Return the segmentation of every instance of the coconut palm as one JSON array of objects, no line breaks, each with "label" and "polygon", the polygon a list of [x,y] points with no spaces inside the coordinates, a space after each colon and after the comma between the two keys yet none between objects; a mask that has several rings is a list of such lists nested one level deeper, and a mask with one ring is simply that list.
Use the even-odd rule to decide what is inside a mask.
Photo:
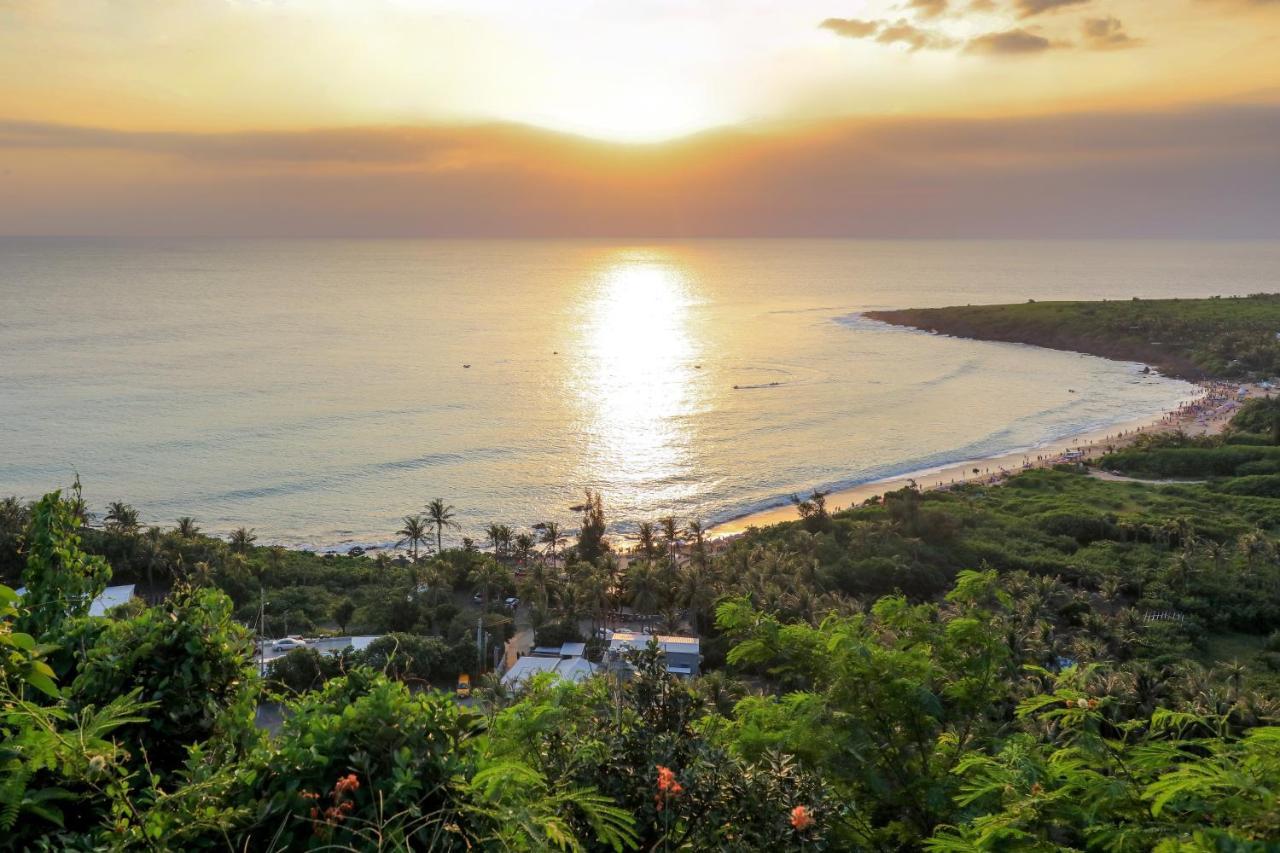
[{"label": "coconut palm", "polygon": [[105,525],[107,529],[117,533],[130,534],[136,532],[139,526],[138,514],[135,508],[126,503],[117,501],[108,504],[108,510],[104,518]]},{"label": "coconut palm", "polygon": [[641,522],[638,528],[638,546],[641,552],[648,558],[652,558],[656,552],[655,531],[654,525],[649,522]]},{"label": "coconut palm", "polygon": [[426,520],[420,515],[407,515],[402,518],[403,527],[397,531],[397,535],[402,537],[397,543],[397,547],[409,545],[411,552],[411,559],[415,564],[419,559],[419,547],[429,541],[429,526]]},{"label": "coconut palm", "polygon": [[531,562],[531,558],[535,544],[535,540],[532,534],[523,532],[515,535],[513,539],[514,555],[521,565],[526,566]]},{"label": "coconut palm", "polygon": [[175,530],[180,538],[187,539],[194,539],[200,532],[200,527],[196,524],[195,519],[189,516],[184,516],[177,519]]},{"label": "coconut palm", "polygon": [[659,519],[659,522],[663,537],[669,554],[675,555],[678,552],[680,539],[679,534],[679,524],[677,519],[672,515]]},{"label": "coconut palm", "polygon": [[442,542],[442,535],[445,528],[461,529],[459,525],[454,521],[454,506],[446,505],[442,499],[436,498],[426,505],[426,512],[429,523],[436,528],[437,553],[441,553],[443,549]]},{"label": "coconut palm", "polygon": [[252,528],[239,527],[230,534],[230,545],[232,552],[246,554],[257,538]]},{"label": "coconut palm", "polygon": [[505,557],[512,539],[512,531],[508,526],[500,524],[490,524],[485,531],[496,558],[500,560]]},{"label": "coconut palm", "polygon": [[471,570],[471,576],[482,597],[482,608],[487,610],[491,591],[495,589],[500,592],[509,587],[511,583],[510,572],[495,560],[487,556],[476,561]]},{"label": "coconut palm", "polygon": [[652,567],[646,563],[633,563],[628,568],[626,579],[626,587],[631,605],[639,614],[648,614],[654,612],[658,606],[660,593],[658,579]]},{"label": "coconut palm", "polygon": [[558,548],[566,542],[567,538],[563,533],[559,525],[555,522],[547,522],[542,525],[542,543],[546,545],[553,564],[556,562]]}]

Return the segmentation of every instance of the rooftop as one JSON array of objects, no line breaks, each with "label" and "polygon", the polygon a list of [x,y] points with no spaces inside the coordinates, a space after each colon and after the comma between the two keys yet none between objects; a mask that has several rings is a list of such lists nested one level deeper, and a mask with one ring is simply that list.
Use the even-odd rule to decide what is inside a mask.
[{"label": "rooftop", "polygon": [[656,640],[663,652],[686,654],[698,654],[700,650],[700,638],[674,635],[655,635],[638,632],[622,631],[615,631],[610,640],[610,651],[620,651],[628,649],[642,649],[652,640]]},{"label": "rooftop", "polygon": [[532,656],[523,656],[501,677],[501,681],[506,687],[517,688],[535,676],[542,673],[552,673],[558,678],[577,683],[588,679],[595,672],[595,665],[581,657],[559,658]]}]

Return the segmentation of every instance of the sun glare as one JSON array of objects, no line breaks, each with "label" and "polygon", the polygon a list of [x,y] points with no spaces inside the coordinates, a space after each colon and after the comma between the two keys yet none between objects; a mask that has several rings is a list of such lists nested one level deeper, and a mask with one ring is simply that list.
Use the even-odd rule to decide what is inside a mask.
[{"label": "sun glare", "polygon": [[651,500],[662,501],[678,498],[683,487],[680,476],[692,469],[692,441],[686,420],[697,408],[696,362],[701,349],[690,331],[689,310],[694,301],[688,279],[675,258],[663,254],[631,251],[616,254],[600,268],[584,329],[584,347],[590,358],[590,370],[579,388],[586,404],[582,410],[593,413],[592,423],[585,425],[593,440],[592,480],[643,493]]}]

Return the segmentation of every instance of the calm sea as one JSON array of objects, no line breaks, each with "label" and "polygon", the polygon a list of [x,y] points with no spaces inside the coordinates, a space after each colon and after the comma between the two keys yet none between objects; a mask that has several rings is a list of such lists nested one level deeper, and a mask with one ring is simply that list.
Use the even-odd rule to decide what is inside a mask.
[{"label": "calm sea", "polygon": [[1029,447],[1078,431],[1165,410],[1190,392],[1184,383],[1142,376],[1138,366],[1021,346],[963,341],[879,326],[856,315],[866,309],[1010,301],[1241,294],[1276,289],[1280,247],[1276,242],[955,242],[741,241],[642,244],[530,241],[144,241],[1,239],[0,252],[0,493],[34,497],[79,475],[97,512],[111,499],[131,501],[150,523],[193,514],[209,532],[254,526],[263,540],[316,547],[391,541],[402,517],[437,496],[456,506],[464,531],[477,536],[488,523],[572,522],[583,487],[600,488],[617,530],[670,513],[712,522],[778,503],[797,490],[853,484],[968,458]]}]

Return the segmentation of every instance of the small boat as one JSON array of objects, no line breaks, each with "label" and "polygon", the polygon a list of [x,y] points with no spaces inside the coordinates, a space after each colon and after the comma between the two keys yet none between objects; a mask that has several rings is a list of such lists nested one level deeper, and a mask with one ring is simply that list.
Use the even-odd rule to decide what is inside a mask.
[{"label": "small boat", "polygon": [[466,363],[462,365],[465,368],[470,368],[472,364]]}]

